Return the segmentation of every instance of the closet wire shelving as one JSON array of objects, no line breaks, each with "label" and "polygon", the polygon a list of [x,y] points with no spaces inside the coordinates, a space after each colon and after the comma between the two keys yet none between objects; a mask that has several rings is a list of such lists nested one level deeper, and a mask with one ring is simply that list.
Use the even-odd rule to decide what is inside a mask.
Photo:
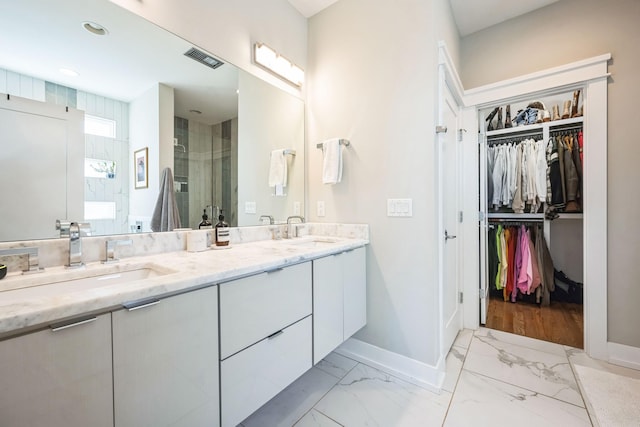
[{"label": "closet wire shelving", "polygon": [[[487,145],[493,145],[511,142],[520,142],[530,138],[548,140],[553,133],[583,129],[583,117],[578,117],[558,120],[495,130],[486,132],[486,137]],[[491,222],[505,222],[520,221],[525,222],[529,221],[536,222],[540,221],[545,223],[545,238],[550,239],[549,221],[545,221],[545,216],[544,212],[536,213],[524,213],[496,212],[488,209],[487,214],[487,219]],[[558,216],[553,220],[576,219],[583,219],[583,213],[558,213]],[[543,211],[546,207],[546,203],[543,203]]]}]

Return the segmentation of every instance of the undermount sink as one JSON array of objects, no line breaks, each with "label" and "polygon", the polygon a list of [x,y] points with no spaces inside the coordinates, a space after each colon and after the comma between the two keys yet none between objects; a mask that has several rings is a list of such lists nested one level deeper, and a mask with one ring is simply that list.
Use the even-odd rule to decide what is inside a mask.
[{"label": "undermount sink", "polygon": [[171,274],[175,271],[151,264],[129,266],[121,271],[110,268],[101,268],[77,270],[71,270],[64,272],[58,272],[38,277],[35,275],[27,276],[33,280],[16,280],[12,287],[0,292],[0,303],[12,302],[32,298],[58,296],[79,291],[90,290]]},{"label": "undermount sink", "polygon": [[330,244],[336,243],[340,241],[339,239],[328,237],[319,237],[315,236],[313,237],[307,237],[293,238],[287,241],[288,244],[301,247],[315,247]]}]

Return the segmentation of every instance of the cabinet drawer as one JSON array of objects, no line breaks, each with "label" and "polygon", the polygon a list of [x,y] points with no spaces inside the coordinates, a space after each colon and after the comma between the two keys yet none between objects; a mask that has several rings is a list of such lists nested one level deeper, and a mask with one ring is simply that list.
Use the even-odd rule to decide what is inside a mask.
[{"label": "cabinet drawer", "polygon": [[312,311],[311,268],[311,263],[309,262],[277,270],[273,272],[260,274],[220,285],[220,351],[222,360],[309,315]]},{"label": "cabinet drawer", "polygon": [[221,362],[221,400],[222,426],[235,426],[252,413],[276,395],[306,371],[312,367],[312,329],[311,316],[309,316],[285,329],[278,335],[265,339]]}]

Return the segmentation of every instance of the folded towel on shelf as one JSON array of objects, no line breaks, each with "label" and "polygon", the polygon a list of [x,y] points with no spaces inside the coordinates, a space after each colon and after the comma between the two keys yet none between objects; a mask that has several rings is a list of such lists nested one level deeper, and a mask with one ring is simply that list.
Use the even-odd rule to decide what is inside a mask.
[{"label": "folded towel on shelf", "polygon": [[284,153],[284,149],[278,149],[272,151],[270,157],[269,179],[268,183],[269,187],[286,187],[287,183],[287,159]]},{"label": "folded towel on shelf", "polygon": [[342,148],[340,144],[340,139],[336,138],[324,141],[322,147],[323,153],[323,176],[322,174],[323,184],[335,184],[340,182],[342,178]]},{"label": "folded towel on shelf", "polygon": [[171,169],[167,167],[162,172],[159,194],[151,220],[151,228],[153,232],[164,231],[170,231],[181,227],[181,223],[176,201],[174,189],[174,183]]}]

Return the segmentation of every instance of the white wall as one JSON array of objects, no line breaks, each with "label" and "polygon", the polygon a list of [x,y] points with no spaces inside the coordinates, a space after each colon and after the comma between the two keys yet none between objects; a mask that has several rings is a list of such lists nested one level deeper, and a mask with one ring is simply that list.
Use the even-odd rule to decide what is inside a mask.
[{"label": "white wall", "polygon": [[[278,221],[285,221],[289,215],[294,215],[293,207],[295,202],[299,202],[301,207],[300,215],[304,215],[305,146],[304,135],[304,121],[305,110],[303,101],[279,90],[257,78],[241,72],[239,76],[240,95],[238,105],[238,139],[244,142],[238,146],[238,224],[242,226],[249,225],[259,225],[258,219],[262,215],[271,215]],[[270,158],[271,151],[278,149],[295,149],[297,156],[287,155],[288,169],[287,185],[284,190],[285,196],[274,196],[274,188],[268,185]],[[256,202],[256,214],[245,213],[245,202]]]},{"label": "white wall", "polygon": [[210,0],[206,1],[190,0],[155,2],[146,2],[131,0],[110,0],[114,3],[120,5],[208,51],[223,60],[231,63],[297,96],[302,96],[300,91],[252,63],[253,43],[258,42],[265,43],[304,69],[306,68],[307,37],[307,20],[285,0],[236,0],[232,1],[220,0]]},{"label": "white wall", "polygon": [[[438,324],[437,241],[437,225],[435,145],[435,116],[437,77],[437,39],[439,34],[449,33],[450,17],[443,3],[405,0],[395,1],[341,0],[309,20],[309,48],[307,104],[308,194],[310,220],[315,221],[370,223],[371,242],[367,260],[368,267],[367,326],[356,335],[358,339],[431,365],[438,363]],[[321,184],[322,153],[315,144],[331,137],[348,138],[353,145],[344,151],[343,181],[333,187]],[[413,218],[391,218],[386,216],[387,198],[413,198]],[[316,217],[316,202],[320,200],[326,203],[326,217]],[[457,53],[457,38],[450,37],[453,50]]]},{"label": "white wall", "polygon": [[608,234],[608,341],[640,348],[640,337],[636,325],[640,324],[640,311],[637,307],[640,295],[637,279],[640,275],[640,266],[637,255],[640,251],[640,235],[637,217],[640,210],[640,198],[636,197],[632,188],[640,179],[640,170],[637,166],[640,148],[637,142],[634,115],[640,95],[637,74],[640,64],[638,52],[640,4],[637,0],[617,0],[605,2],[597,0],[563,0],[544,8],[464,38],[461,45],[462,81],[467,89],[610,52],[613,56],[608,68],[612,74],[608,86],[608,222],[607,226]]},{"label": "white wall", "polygon": [[[152,215],[159,192],[159,183],[161,170],[165,167],[169,167],[173,170],[173,89],[163,84],[157,84],[130,103],[130,147],[129,176],[132,177],[130,185],[130,218],[145,218],[145,226],[144,231],[150,231],[146,222]],[[136,189],[134,183],[135,172],[133,162],[134,152],[148,146],[148,188]]]}]

